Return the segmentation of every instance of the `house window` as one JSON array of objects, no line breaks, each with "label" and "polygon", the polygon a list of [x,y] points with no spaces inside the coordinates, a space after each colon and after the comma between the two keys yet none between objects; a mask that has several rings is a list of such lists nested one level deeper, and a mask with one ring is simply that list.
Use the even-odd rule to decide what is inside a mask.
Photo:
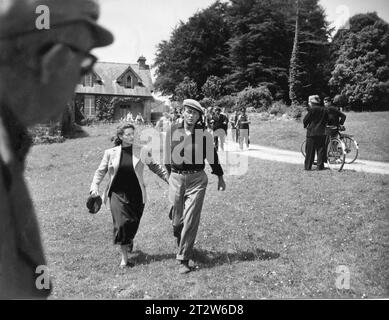
[{"label": "house window", "polygon": [[93,87],[93,77],[91,73],[86,75],[85,74],[84,81],[84,86],[89,87]]},{"label": "house window", "polygon": [[86,95],[84,99],[84,108],[85,116],[87,117],[91,117],[95,116],[96,112],[95,103],[95,96],[90,95]]},{"label": "house window", "polygon": [[129,75],[127,78],[126,83],[126,88],[134,88],[133,78]]}]

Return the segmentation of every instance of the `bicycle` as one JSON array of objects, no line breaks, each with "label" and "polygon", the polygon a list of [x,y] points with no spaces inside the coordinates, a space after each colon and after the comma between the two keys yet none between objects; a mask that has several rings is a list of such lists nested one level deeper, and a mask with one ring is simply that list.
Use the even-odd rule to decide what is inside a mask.
[{"label": "bicycle", "polygon": [[[332,170],[336,170],[340,172],[343,168],[345,163],[346,155],[346,147],[343,141],[338,138],[338,135],[331,135],[330,141],[328,144],[326,152],[327,160],[328,167]],[[302,142],[300,150],[305,159],[306,153],[305,155],[306,140]],[[314,163],[317,164],[316,153]]]},{"label": "bicycle", "polygon": [[[344,126],[336,127],[334,127],[330,126],[326,128],[329,129],[333,131],[331,135],[331,139],[336,138],[342,142],[343,142],[344,146],[345,155],[345,159],[344,163],[347,164],[352,164],[357,159],[359,152],[359,146],[357,142],[353,137],[353,135],[351,135],[344,133],[340,132],[345,130]],[[304,157],[305,157],[305,149],[306,141],[305,139],[301,145],[301,152]],[[316,157],[314,162],[315,163],[316,161]],[[328,154],[328,150],[327,148],[327,152]]]}]

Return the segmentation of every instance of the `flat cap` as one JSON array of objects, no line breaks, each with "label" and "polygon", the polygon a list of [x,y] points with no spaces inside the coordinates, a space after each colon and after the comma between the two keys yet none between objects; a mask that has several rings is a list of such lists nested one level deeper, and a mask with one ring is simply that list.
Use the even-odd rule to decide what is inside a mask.
[{"label": "flat cap", "polygon": [[320,104],[320,97],[317,95],[311,95],[310,97],[309,95],[308,102],[311,103],[316,104]]},{"label": "flat cap", "polygon": [[40,29],[36,26],[40,16],[45,12],[43,8],[48,8],[49,18],[49,29],[70,24],[73,22],[85,22],[89,24],[94,34],[94,47],[100,47],[108,45],[113,42],[113,35],[108,30],[97,24],[97,20],[100,12],[98,3],[94,0],[4,0],[0,0],[0,39],[12,38],[23,34],[41,31],[45,31],[47,29]]},{"label": "flat cap", "polygon": [[200,112],[200,114],[204,114],[204,110],[200,103],[197,101],[193,99],[185,99],[183,102],[183,106],[189,107],[194,109]]}]

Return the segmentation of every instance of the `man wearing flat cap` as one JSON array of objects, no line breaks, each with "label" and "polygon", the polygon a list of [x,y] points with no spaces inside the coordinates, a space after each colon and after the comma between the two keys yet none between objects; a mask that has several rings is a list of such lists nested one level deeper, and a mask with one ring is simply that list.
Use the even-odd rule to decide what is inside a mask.
[{"label": "man wearing flat cap", "polygon": [[317,166],[318,170],[324,170],[324,163],[326,156],[325,142],[326,140],[326,126],[328,119],[328,114],[326,110],[320,103],[320,99],[318,95],[313,95],[309,96],[308,103],[310,107],[308,112],[303,121],[304,128],[308,129],[307,130],[306,139],[306,150],[305,165],[304,163],[305,170],[311,170],[315,157],[315,153],[317,153]]},{"label": "man wearing flat cap", "polygon": [[182,123],[174,124],[168,129],[165,142],[165,159],[164,163],[169,174],[169,200],[171,204],[171,208],[169,216],[172,220],[173,233],[177,240],[178,248],[176,258],[181,264],[179,273],[184,274],[189,272],[193,269],[189,265],[189,259],[191,258],[199,224],[201,212],[205,196],[208,180],[206,173],[204,171],[206,158],[212,169],[212,174],[218,176],[218,191],[224,191],[226,186],[223,177],[223,170],[220,164],[216,150],[214,146],[212,136],[205,128],[203,121],[204,110],[198,101],[191,99],[186,99],[183,103],[184,111],[183,115],[184,119]]},{"label": "man wearing flat cap", "polygon": [[[40,283],[42,267],[46,265],[37,221],[30,196],[23,175],[24,163],[31,144],[26,127],[48,120],[57,119],[74,93],[74,89],[81,76],[91,70],[97,59],[89,53],[92,48],[106,46],[114,41],[111,33],[97,24],[99,6],[92,0],[2,0],[0,4],[0,299],[46,298],[51,290],[50,286]],[[36,25],[37,6],[45,5],[49,10],[49,29],[38,29]]]}]

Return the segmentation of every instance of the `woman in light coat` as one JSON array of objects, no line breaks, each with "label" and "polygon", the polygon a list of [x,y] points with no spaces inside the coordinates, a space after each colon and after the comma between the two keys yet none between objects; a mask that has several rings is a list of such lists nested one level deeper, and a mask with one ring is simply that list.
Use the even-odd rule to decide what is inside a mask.
[{"label": "woman in light coat", "polygon": [[115,147],[105,151],[103,158],[99,166],[94,175],[90,190],[90,194],[95,197],[99,195],[99,186],[107,172],[109,176],[109,183],[102,196],[104,204],[109,203],[112,215],[114,228],[113,232],[114,244],[119,244],[121,248],[121,260],[120,267],[124,267],[128,265],[128,252],[131,252],[133,247],[133,240],[137,232],[147,198],[145,185],[143,177],[144,164],[147,164],[151,171],[158,175],[163,180],[168,183],[168,174],[166,170],[152,159],[150,151],[145,148],[141,149],[140,159],[134,155],[133,148],[135,128],[132,124],[126,124],[118,127],[115,142]]}]

